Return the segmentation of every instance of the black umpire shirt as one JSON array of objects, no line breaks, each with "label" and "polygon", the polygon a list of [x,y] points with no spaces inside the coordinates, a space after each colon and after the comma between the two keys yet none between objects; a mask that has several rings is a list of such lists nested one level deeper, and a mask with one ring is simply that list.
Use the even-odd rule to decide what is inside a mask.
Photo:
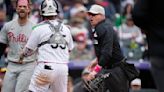
[{"label": "black umpire shirt", "polygon": [[117,34],[114,30],[112,25],[109,19],[106,19],[102,21],[96,25],[95,29],[92,30],[93,42],[95,48],[95,52],[98,59],[98,64],[104,68],[111,68],[111,66],[115,63],[119,62],[124,59],[124,57],[122,53],[120,48],[119,41]]}]

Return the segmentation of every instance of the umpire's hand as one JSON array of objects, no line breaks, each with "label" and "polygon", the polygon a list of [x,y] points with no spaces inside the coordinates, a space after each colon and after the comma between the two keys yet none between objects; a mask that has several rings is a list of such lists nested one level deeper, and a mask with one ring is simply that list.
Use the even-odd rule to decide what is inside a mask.
[{"label": "umpire's hand", "polygon": [[92,71],[94,67],[98,64],[97,58],[95,58],[95,59],[91,61],[91,62],[87,67],[88,70]]},{"label": "umpire's hand", "polygon": [[89,81],[95,78],[95,75],[98,73],[96,71],[92,71],[91,74],[90,72],[86,79],[87,80]]}]

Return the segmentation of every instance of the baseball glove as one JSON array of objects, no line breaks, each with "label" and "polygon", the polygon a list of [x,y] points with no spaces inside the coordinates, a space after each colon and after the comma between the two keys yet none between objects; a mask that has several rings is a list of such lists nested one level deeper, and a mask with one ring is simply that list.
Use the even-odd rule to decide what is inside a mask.
[{"label": "baseball glove", "polygon": [[103,81],[110,76],[110,73],[105,73],[107,74],[101,74],[96,76],[96,78],[94,78],[94,79],[89,81],[85,80],[83,80],[84,84],[84,87],[90,92],[104,92],[102,91],[103,89],[103,85],[104,87],[103,83],[104,85]]}]

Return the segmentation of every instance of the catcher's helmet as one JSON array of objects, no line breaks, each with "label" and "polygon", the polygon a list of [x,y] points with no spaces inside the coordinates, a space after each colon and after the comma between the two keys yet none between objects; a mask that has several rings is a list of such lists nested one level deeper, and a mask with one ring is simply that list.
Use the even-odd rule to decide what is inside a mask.
[{"label": "catcher's helmet", "polygon": [[54,0],[43,0],[40,7],[40,11],[42,16],[54,16],[58,14],[59,13],[58,9],[58,5],[56,1]]}]

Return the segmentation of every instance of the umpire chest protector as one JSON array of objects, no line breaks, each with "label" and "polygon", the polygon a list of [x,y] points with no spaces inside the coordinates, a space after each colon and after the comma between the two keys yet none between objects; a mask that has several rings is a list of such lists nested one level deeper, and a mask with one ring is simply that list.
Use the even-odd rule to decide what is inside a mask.
[{"label": "umpire chest protector", "polygon": [[54,48],[60,47],[61,49],[65,49],[67,44],[66,40],[64,39],[65,35],[61,34],[60,31],[62,31],[62,24],[61,26],[62,22],[60,21],[59,20],[58,25],[55,26],[49,21],[45,21],[45,23],[49,24],[50,29],[52,32],[51,36],[50,37],[47,41],[42,42],[37,46],[40,47],[46,44],[51,44],[51,47]]}]

